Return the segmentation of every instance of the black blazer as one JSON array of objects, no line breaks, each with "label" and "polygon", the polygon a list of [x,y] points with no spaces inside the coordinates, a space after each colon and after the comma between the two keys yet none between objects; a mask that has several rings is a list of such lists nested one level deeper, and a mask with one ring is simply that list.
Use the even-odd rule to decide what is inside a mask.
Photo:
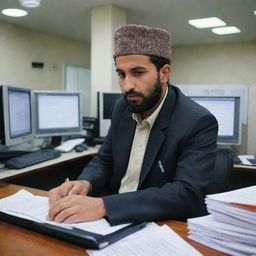
[{"label": "black blazer", "polygon": [[92,185],[92,195],[98,195],[104,193],[103,199],[107,210],[108,219],[111,224],[139,221],[146,221],[170,219],[178,219],[183,220],[187,218],[202,215],[205,209],[204,198],[214,169],[216,154],[216,144],[218,127],[217,122],[213,115],[207,110],[182,94],[178,88],[169,85],[168,93],[161,110],[151,130],[142,166],[139,183],[138,191],[118,194],[119,187],[127,168],[135,130],[136,124],[127,108],[124,100],[120,99],[114,107],[111,125],[106,139],[95,158],[91,161],[78,178],[90,181]]}]

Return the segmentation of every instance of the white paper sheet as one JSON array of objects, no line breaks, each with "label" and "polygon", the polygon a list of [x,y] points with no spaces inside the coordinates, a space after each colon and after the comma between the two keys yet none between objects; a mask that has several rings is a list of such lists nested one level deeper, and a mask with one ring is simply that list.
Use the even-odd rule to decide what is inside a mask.
[{"label": "white paper sheet", "polygon": [[256,185],[254,186],[252,186],[235,190],[227,192],[209,195],[207,195],[207,198],[223,202],[232,203],[245,204],[252,205],[256,206]]},{"label": "white paper sheet", "polygon": [[143,229],[113,244],[101,250],[85,250],[92,256],[144,256],[203,256],[196,249],[191,246],[171,229],[166,225],[160,227],[154,223],[150,223]]},{"label": "white paper sheet", "polygon": [[85,222],[70,224],[57,223],[52,221],[47,221],[46,218],[49,208],[48,197],[39,196],[35,196],[31,193],[23,189],[13,195],[0,200],[0,211],[13,215],[24,218],[43,223],[49,223],[53,225],[60,226],[66,228],[77,228],[88,231],[93,232],[104,235],[111,233],[129,224],[122,225],[110,226],[108,222],[103,218],[99,220],[95,221]]}]

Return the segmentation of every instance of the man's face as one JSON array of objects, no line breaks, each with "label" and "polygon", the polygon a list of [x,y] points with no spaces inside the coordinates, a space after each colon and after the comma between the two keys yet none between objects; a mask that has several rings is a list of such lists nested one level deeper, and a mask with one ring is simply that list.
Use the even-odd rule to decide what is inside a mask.
[{"label": "man's face", "polygon": [[127,102],[129,110],[134,113],[140,113],[142,114],[152,109],[159,103],[163,92],[162,90],[162,86],[159,75],[154,64],[150,62],[150,58],[148,56],[138,55],[129,55],[125,56],[121,56],[116,58],[116,70],[118,74],[119,78],[119,83],[124,97]]}]

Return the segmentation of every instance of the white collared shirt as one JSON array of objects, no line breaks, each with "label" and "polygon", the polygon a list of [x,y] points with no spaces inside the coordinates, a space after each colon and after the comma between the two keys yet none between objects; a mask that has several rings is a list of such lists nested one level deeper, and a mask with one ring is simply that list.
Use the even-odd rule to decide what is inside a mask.
[{"label": "white collared shirt", "polygon": [[127,170],[125,175],[121,181],[121,184],[119,189],[119,193],[129,192],[136,191],[138,187],[141,170],[146,149],[150,133],[150,132],[159,113],[165,100],[166,96],[168,92],[168,86],[165,95],[162,101],[155,111],[149,116],[143,120],[142,119],[140,114],[132,114],[133,119],[137,122],[136,130],[135,132],[132,146],[128,165]]}]

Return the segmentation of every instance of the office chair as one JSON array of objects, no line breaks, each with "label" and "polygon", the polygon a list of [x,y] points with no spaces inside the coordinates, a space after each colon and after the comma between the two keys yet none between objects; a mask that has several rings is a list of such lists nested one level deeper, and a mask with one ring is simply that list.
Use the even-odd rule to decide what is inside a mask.
[{"label": "office chair", "polygon": [[230,189],[230,184],[233,167],[233,152],[231,148],[229,147],[218,147],[217,151],[215,168],[214,171],[213,175],[211,179],[211,183],[207,189],[207,194],[219,193],[227,191]]}]

